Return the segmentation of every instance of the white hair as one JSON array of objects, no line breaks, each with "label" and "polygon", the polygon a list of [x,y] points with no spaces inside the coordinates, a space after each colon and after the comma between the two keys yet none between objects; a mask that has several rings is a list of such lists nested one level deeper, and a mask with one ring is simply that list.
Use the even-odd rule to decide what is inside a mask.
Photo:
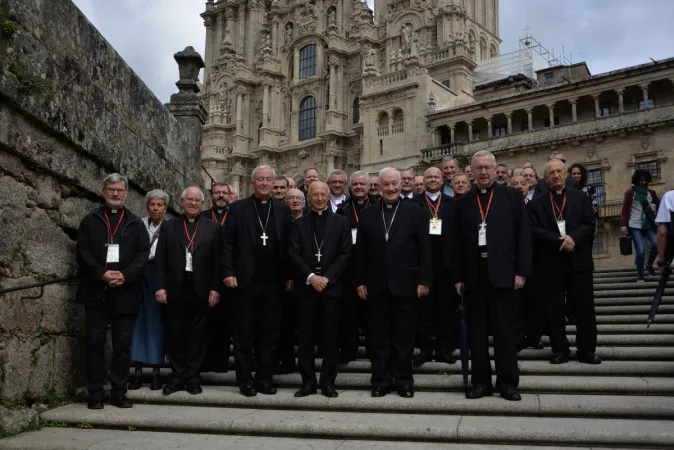
[{"label": "white hair", "polygon": [[164,191],[159,189],[155,189],[153,190],[148,192],[145,196],[145,206],[147,207],[151,200],[157,198],[161,198],[164,202],[165,206],[168,206],[169,200],[169,195]]},{"label": "white hair", "polygon": [[118,173],[112,173],[105,177],[103,181],[103,189],[105,189],[108,185],[112,183],[123,182],[125,186],[125,189],[129,190],[128,189],[128,178]]},{"label": "white hair", "polygon": [[267,165],[260,165],[255,168],[251,173],[251,180],[255,179],[256,172],[264,170],[268,170],[272,172],[272,176],[275,180],[276,176],[276,172],[271,166]]},{"label": "white hair", "polygon": [[385,167],[379,172],[378,176],[380,183],[382,178],[386,173],[393,172],[396,176],[398,182],[402,181],[401,180],[401,176],[400,171],[392,167]]},{"label": "white hair", "polygon": [[562,164],[563,170],[564,171],[566,171],[565,163],[559,159],[552,159],[547,162],[546,163],[544,167],[544,176],[547,175],[549,167],[552,163],[558,163]]},{"label": "white hair", "polygon": [[345,172],[339,169],[335,169],[331,171],[330,171],[328,175],[328,180],[329,180],[331,176],[336,175],[343,176],[345,179],[346,181],[347,176]]},{"label": "white hair", "polygon": [[205,199],[204,194],[202,190],[199,188],[195,186],[192,186],[185,188],[182,192],[179,199],[183,199],[187,195],[187,191],[190,189],[194,189],[198,190],[201,196],[202,203]]},{"label": "white hair", "polygon": [[490,151],[486,150],[482,150],[477,152],[473,155],[473,156],[471,160],[471,166],[475,165],[474,164],[475,159],[481,157],[490,157],[491,160],[495,167],[496,163],[495,156]]},{"label": "white hair", "polygon": [[363,171],[356,171],[352,173],[349,179],[349,184],[351,185],[354,177],[363,176],[365,176],[367,181],[369,175],[367,172]]}]

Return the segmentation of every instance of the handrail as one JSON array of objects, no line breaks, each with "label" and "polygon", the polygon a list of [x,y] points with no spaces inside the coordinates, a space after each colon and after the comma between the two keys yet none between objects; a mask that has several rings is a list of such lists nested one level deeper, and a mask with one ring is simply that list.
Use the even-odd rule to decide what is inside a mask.
[{"label": "handrail", "polygon": [[29,284],[0,289],[0,295],[18,291],[23,290],[39,287],[40,291],[39,295],[35,296],[23,296],[19,299],[24,300],[33,299],[37,299],[41,298],[44,294],[44,286],[65,282],[73,281],[73,280],[77,279],[77,276],[68,276],[70,277],[61,278],[53,280],[48,281]]}]

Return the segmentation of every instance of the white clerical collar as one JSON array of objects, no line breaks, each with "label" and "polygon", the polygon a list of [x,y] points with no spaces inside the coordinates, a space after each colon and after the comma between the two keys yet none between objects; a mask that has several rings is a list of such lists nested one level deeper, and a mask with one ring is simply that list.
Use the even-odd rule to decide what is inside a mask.
[{"label": "white clerical collar", "polygon": [[223,209],[217,209],[217,214],[221,214],[225,211]]},{"label": "white clerical collar", "polygon": [[195,222],[195,218],[188,218],[188,222],[190,223],[194,223]]},{"label": "white clerical collar", "polygon": [[401,193],[400,196],[401,198],[405,198],[412,199],[414,194],[414,192],[413,191],[408,194],[405,194]]},{"label": "white clerical collar", "polygon": [[119,211],[116,209],[111,209],[111,213],[114,214],[115,214]]},{"label": "white clerical collar", "polygon": [[388,209],[392,209],[394,205],[392,204],[385,204],[386,208]]},{"label": "white clerical collar", "polygon": [[312,209],[312,211],[314,211],[318,216],[322,216],[324,212],[328,211],[327,210],[327,205],[325,209],[317,211]]},{"label": "white clerical collar", "polygon": [[359,204],[364,204],[366,200],[367,199],[363,199],[361,200],[357,200],[355,201]]},{"label": "white clerical collar", "polygon": [[440,191],[433,193],[426,191],[426,195],[433,201],[437,200],[437,199],[441,194],[441,192]]},{"label": "white clerical collar", "polygon": [[330,194],[330,198],[331,197],[335,203],[339,203],[343,202],[346,198],[347,197],[343,194],[337,197]]},{"label": "white clerical collar", "polygon": [[561,195],[563,193],[563,189],[561,190],[557,190],[554,192],[558,195]]}]

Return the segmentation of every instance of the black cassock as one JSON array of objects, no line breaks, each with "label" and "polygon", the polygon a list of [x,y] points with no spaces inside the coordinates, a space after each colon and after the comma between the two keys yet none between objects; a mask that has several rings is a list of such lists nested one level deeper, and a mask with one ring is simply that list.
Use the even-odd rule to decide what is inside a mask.
[{"label": "black cassock", "polygon": [[[351,235],[347,219],[340,215],[334,214],[328,208],[320,213],[314,212],[297,220],[293,225],[289,255],[294,271],[294,296],[296,300],[296,314],[298,330],[298,359],[300,371],[304,385],[317,386],[315,370],[315,337],[317,331],[321,338],[320,346],[323,354],[320,382],[321,389],[334,384],[338,369],[339,343],[338,339],[339,309],[343,296],[346,270],[351,249]],[[311,273],[327,277],[330,282],[323,292],[319,293],[306,283]]]},{"label": "black cassock", "polygon": [[423,211],[415,204],[399,200],[390,208],[384,204],[362,210],[358,227],[356,248],[357,286],[366,285],[369,308],[369,326],[370,354],[372,365],[372,388],[390,388],[395,381],[396,387],[413,386],[412,360],[417,312],[417,285],[431,286],[432,280],[432,268],[428,221]]},{"label": "black cassock", "polygon": [[[165,222],[161,225],[155,259],[156,273],[156,290],[165,289],[167,293],[166,318],[168,334],[168,351],[172,367],[173,384],[177,385],[198,383],[199,379],[199,372],[206,354],[208,343],[208,318],[211,312],[208,302],[211,291],[221,292],[223,286],[218,271],[218,254],[220,247],[221,229],[211,220],[198,217],[192,222],[182,216]],[[187,251],[192,255],[192,272],[186,270]]]},{"label": "black cassock", "polygon": [[258,359],[258,369],[255,375],[255,383],[267,385],[271,383],[277,360],[276,350],[279,342],[282,310],[282,295],[285,280],[291,280],[288,257],[288,247],[292,222],[288,206],[272,198],[265,201],[250,197],[231,204],[228,217],[224,226],[223,245],[221,257],[221,279],[232,276],[237,278],[238,287],[226,290],[231,297],[236,374],[238,386],[251,386],[253,382],[253,346]]},{"label": "black cassock", "polygon": [[[545,290],[544,297],[547,307],[547,317],[550,323],[550,336],[552,351],[556,353],[569,350],[569,343],[565,331],[565,296],[574,312],[577,327],[576,346],[580,352],[594,353],[596,348],[597,334],[593,288],[593,269],[592,244],[596,220],[590,199],[584,192],[565,188],[561,193],[551,191],[532,200],[528,206],[531,228],[535,243],[535,256],[539,265],[541,279]],[[563,219],[565,231],[575,242],[575,252],[560,251],[561,241],[560,228],[557,223],[558,218]]]},{"label": "black cassock", "polygon": [[[516,352],[516,319],[518,299],[514,292],[515,275],[529,277],[531,273],[531,235],[521,191],[494,183],[490,188],[481,191],[475,186],[456,202],[454,213],[452,273],[454,283],[463,282],[465,286],[465,298],[469,318],[472,380],[472,386],[490,386],[492,374],[489,355],[488,335],[491,328],[495,348],[496,386],[518,386],[519,379]],[[483,220],[480,208],[485,215],[486,229],[486,246],[479,246],[479,230]]]}]

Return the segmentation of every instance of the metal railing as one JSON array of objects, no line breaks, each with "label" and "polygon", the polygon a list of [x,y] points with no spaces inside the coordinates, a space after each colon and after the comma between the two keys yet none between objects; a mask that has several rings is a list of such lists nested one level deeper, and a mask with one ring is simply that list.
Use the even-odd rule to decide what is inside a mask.
[{"label": "metal railing", "polygon": [[598,213],[600,218],[607,218],[620,217],[623,205],[623,199],[606,200],[601,206],[600,204]]},{"label": "metal railing", "polygon": [[61,278],[53,280],[48,281],[29,284],[0,289],[0,295],[2,295],[13,292],[35,288],[39,288],[40,290],[38,295],[34,296],[23,296],[19,299],[24,300],[37,299],[41,298],[44,294],[44,287],[48,285],[67,282],[72,281],[77,279],[77,276],[68,276],[70,277]]}]

